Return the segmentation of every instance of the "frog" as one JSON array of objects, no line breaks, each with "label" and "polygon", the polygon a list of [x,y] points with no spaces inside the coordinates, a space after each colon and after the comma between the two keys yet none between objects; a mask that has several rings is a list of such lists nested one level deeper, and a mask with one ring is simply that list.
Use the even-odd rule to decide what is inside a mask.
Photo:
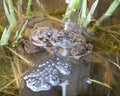
[{"label": "frog", "polygon": [[33,30],[33,32],[30,37],[31,42],[35,45],[41,47],[45,48],[49,53],[54,55],[61,56],[68,58],[73,58],[78,60],[82,58],[84,58],[90,55],[92,52],[93,47],[92,44],[91,44],[87,42],[85,36],[84,38],[84,34],[86,34],[88,30],[89,29],[86,29],[82,26],[80,26],[73,22],[69,21],[64,23],[64,28],[63,30],[59,30],[54,28],[49,27],[45,27],[41,28],[42,27]]},{"label": "frog", "polygon": [[57,57],[53,59],[49,59],[42,63],[41,63],[35,68],[31,70],[26,74],[23,77],[24,81],[25,79],[26,86],[32,90],[32,91],[37,92],[41,91],[50,90],[52,86],[58,86],[61,82],[62,84],[61,80],[60,75],[66,75],[64,76],[70,75],[72,70],[71,67],[70,63],[68,62],[63,61],[63,60],[64,59]]},{"label": "frog", "polygon": [[90,29],[83,27],[85,26],[79,25],[71,21],[66,21],[64,27],[65,25],[64,30],[67,32],[65,32],[68,37],[69,38],[70,38],[72,42],[71,47],[70,56],[68,57],[76,59],[81,59],[87,57],[91,54],[93,49],[93,45],[92,44],[87,42],[85,36],[86,35],[90,34],[91,33],[92,33]]}]

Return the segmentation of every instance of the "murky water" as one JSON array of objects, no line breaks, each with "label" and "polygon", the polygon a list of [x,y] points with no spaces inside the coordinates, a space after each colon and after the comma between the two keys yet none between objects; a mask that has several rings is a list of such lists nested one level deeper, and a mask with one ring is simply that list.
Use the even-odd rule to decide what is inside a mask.
[{"label": "murky water", "polygon": [[[100,39],[99,37],[100,33],[99,32],[96,36],[95,41],[90,41],[93,43],[94,47],[93,55],[89,58],[87,63],[73,60],[70,60],[71,63],[72,61],[72,74],[69,76],[64,77],[66,76],[61,77],[63,81],[64,80],[69,79],[71,84],[67,87],[67,96],[74,96],[77,94],[81,94],[85,96],[91,95],[95,96],[96,94],[99,95],[103,95],[107,96],[107,94],[110,96],[119,96],[120,77],[118,73],[120,73],[120,70],[113,64],[117,64],[119,65],[120,55],[119,57],[120,51],[119,44],[118,42],[120,38],[118,36],[113,39],[112,36],[106,35],[102,35]],[[14,91],[11,91],[9,88],[12,88],[15,83],[15,82],[10,85],[9,84],[13,79],[14,81],[14,77],[12,73],[13,72],[11,68],[12,65],[10,65],[11,60],[13,60],[15,56],[7,49],[2,47],[0,47],[0,69],[1,67],[0,74],[1,74],[0,79],[4,83],[0,83],[0,91],[1,89],[1,85],[2,87],[7,84],[10,86],[8,88],[8,89],[5,88],[8,92],[2,91],[0,93],[1,96],[5,94],[5,96],[20,96],[17,94],[19,94],[17,89],[14,89]],[[21,91],[21,96],[39,96],[41,93],[41,96],[61,96],[62,94],[61,89],[58,85],[56,89],[56,87],[54,87],[49,91],[45,92],[37,92],[37,93],[32,91],[24,85],[21,88],[20,93]],[[60,15],[64,13],[66,6],[66,4],[61,2],[63,1],[61,0],[57,1],[55,0],[55,2],[47,0],[43,0],[42,3],[44,3],[44,4],[47,9],[48,13],[52,14],[53,15],[58,14]],[[38,64],[42,62],[46,58],[50,58],[48,57],[48,53],[42,54],[43,50],[41,50],[37,53],[33,54],[24,53],[25,50],[23,48],[24,45],[21,45],[18,50],[18,52],[24,56],[29,60],[30,60],[36,64]],[[88,77],[101,81],[106,80],[105,82],[109,83],[114,89],[114,91],[107,91],[107,88],[105,92],[105,87],[99,85],[95,83],[94,83],[91,85],[89,85],[85,82]],[[1,10],[0,15],[0,25],[2,25],[4,27],[8,25],[8,22],[4,13],[4,10],[2,6],[0,9]],[[111,19],[109,20],[113,20],[114,24],[119,23],[120,23],[118,19],[116,20],[117,17],[120,18],[120,16],[117,16],[117,15]],[[21,60],[18,62],[21,62],[22,66],[20,65],[22,68],[29,69],[28,66],[24,65],[23,62],[22,63]],[[36,22],[32,23],[28,23],[33,27],[34,26]],[[0,5],[3,6],[2,0],[0,1]],[[46,21],[45,21],[43,25],[41,24],[42,26],[47,23],[49,25]],[[106,38],[106,41],[101,41],[105,39],[103,38]],[[25,36],[27,37],[28,34],[27,32]],[[9,81],[9,82],[4,82],[4,80]],[[38,21],[41,19],[35,19]],[[15,61],[16,63],[17,59],[15,59]],[[37,4],[34,1],[35,5]],[[116,86],[114,85],[115,83],[116,82]],[[114,81],[114,77],[115,79],[116,81]],[[8,94],[10,94],[12,95],[7,95]],[[100,9],[98,10],[103,10],[101,9]],[[56,25],[59,26],[59,25],[60,24]],[[61,25],[60,28],[62,28]],[[10,93],[10,92],[12,92],[14,93]],[[0,34],[1,36],[1,32]],[[104,80],[103,78],[104,76]]]}]

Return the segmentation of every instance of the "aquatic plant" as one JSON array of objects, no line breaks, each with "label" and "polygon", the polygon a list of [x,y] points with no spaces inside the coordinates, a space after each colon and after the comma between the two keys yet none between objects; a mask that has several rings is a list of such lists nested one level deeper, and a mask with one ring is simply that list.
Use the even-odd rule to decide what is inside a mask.
[{"label": "aquatic plant", "polygon": [[9,22],[10,26],[9,24],[9,27],[4,29],[0,42],[0,45],[4,45],[8,44],[8,41],[10,37],[12,31],[13,31],[17,24],[15,15],[14,10],[14,9],[13,5],[12,0],[8,0],[8,8],[5,0],[4,1],[4,7],[5,13]]},{"label": "aquatic plant", "polygon": [[[95,10],[97,7],[99,0],[95,0],[91,7],[90,11],[88,11],[88,5],[87,7],[88,3],[88,0],[70,0],[70,1],[69,3],[63,19],[65,21],[69,19],[70,19],[74,18],[72,16],[74,13],[74,17],[78,20],[76,20],[78,24],[80,24],[86,27],[93,19],[93,15],[95,11]],[[108,9],[105,13],[106,14],[104,14],[97,20],[96,20],[98,24],[100,24],[106,19],[112,15],[120,3],[120,0],[114,0]],[[78,14],[75,14],[76,13]]]},{"label": "aquatic plant", "polygon": [[113,88],[109,85],[106,83],[101,82],[93,79],[88,78],[88,80],[86,82],[89,84],[96,83],[105,87],[110,88],[108,89],[113,90]]},{"label": "aquatic plant", "polygon": [[99,24],[101,23],[106,19],[111,16],[112,16],[112,15],[116,9],[119,5],[120,4],[120,0],[114,0],[108,9],[97,21]]},{"label": "aquatic plant", "polygon": [[30,16],[32,11],[31,10],[32,0],[28,0],[28,3],[26,11],[26,16]]},{"label": "aquatic plant", "polygon": [[[16,21],[16,18],[17,16],[15,16],[15,12],[12,0],[8,0],[8,2],[7,2],[4,0],[3,4],[4,6],[5,13],[9,23],[10,24],[9,27],[4,29],[2,36],[1,35],[0,45],[6,45],[10,42],[8,42],[10,39],[11,34],[14,34],[12,32],[16,30],[14,30],[16,27],[18,22],[19,24],[20,20]],[[15,32],[15,34],[19,33],[17,37],[16,35],[15,38],[13,41],[13,45],[14,47],[16,42],[16,45],[18,41],[22,36],[22,34],[27,24],[27,20],[21,29],[20,32]],[[31,10],[32,0],[28,0],[28,3],[26,11],[26,16],[30,16],[31,14]],[[18,17],[20,17],[22,12],[22,0],[19,0],[18,2]],[[7,6],[8,4],[8,8]]]},{"label": "aquatic plant", "polygon": [[22,38],[22,35],[24,31],[26,26],[27,26],[28,21],[27,19],[18,33],[18,29],[17,31],[13,41],[12,44],[13,47],[17,45],[18,44],[18,40]]}]

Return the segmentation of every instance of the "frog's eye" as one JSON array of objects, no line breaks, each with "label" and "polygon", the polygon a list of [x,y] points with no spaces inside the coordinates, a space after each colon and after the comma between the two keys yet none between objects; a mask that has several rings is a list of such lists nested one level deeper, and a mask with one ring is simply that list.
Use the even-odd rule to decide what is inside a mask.
[{"label": "frog's eye", "polygon": [[74,47],[71,51],[71,55],[74,56],[78,55],[79,54],[79,50],[75,48]]},{"label": "frog's eye", "polygon": [[43,38],[39,38],[39,40],[43,40]]},{"label": "frog's eye", "polygon": [[40,35],[38,38],[39,40],[43,40],[43,36]]},{"label": "frog's eye", "polygon": [[62,38],[63,37],[60,33],[59,35],[58,33],[57,38]]},{"label": "frog's eye", "polygon": [[47,37],[49,38],[53,35],[51,33],[47,33]]},{"label": "frog's eye", "polygon": [[46,30],[48,29],[44,30],[44,34],[45,32],[44,36],[45,34],[49,39],[51,37],[53,32],[50,30]]}]

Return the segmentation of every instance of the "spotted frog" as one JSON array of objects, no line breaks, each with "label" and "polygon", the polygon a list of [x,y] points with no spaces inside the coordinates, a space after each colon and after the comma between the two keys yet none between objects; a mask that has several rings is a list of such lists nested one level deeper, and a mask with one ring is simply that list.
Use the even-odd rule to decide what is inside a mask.
[{"label": "spotted frog", "polygon": [[32,91],[37,92],[46,90],[50,90],[52,86],[58,86],[61,82],[60,75],[70,75],[71,73],[71,65],[67,62],[63,61],[61,58],[57,57],[57,58],[47,60],[43,63],[38,65],[37,68],[34,69],[24,76],[23,79],[25,80],[26,84],[26,86],[32,90]]},{"label": "spotted frog", "polygon": [[49,27],[41,27],[33,30],[33,32],[30,37],[31,42],[35,45],[41,47],[45,48],[50,54],[57,54],[57,56],[63,56],[69,58],[79,59],[84,58],[90,55],[92,52],[93,47],[92,44],[86,42],[86,40],[84,36],[84,34],[86,34],[88,30],[81,26],[77,25],[77,24],[70,21],[66,22],[65,23],[64,30],[59,30]]}]

